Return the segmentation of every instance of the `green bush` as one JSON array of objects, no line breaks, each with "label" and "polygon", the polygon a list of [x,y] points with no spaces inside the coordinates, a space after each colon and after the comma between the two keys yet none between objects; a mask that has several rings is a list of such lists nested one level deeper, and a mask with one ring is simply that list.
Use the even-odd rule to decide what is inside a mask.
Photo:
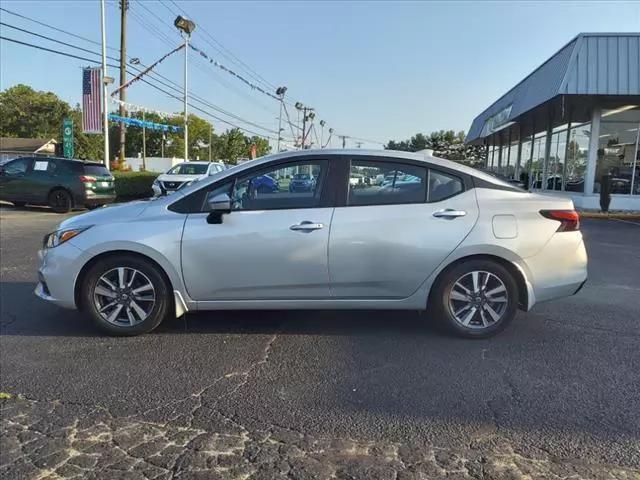
[{"label": "green bush", "polygon": [[115,185],[117,200],[128,200],[151,197],[153,195],[152,184],[159,174],[154,172],[136,172],[130,171],[126,172],[114,171],[112,173],[115,179]]}]

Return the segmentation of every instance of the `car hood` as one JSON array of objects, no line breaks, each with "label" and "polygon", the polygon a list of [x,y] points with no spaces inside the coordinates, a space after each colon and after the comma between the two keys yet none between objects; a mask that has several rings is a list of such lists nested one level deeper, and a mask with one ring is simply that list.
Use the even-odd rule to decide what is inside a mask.
[{"label": "car hood", "polygon": [[113,204],[72,217],[62,222],[58,228],[63,229],[78,226],[83,226],[125,221],[139,216],[150,204],[151,200],[142,200],[119,204]]},{"label": "car hood", "polygon": [[176,174],[162,174],[157,177],[158,181],[169,182],[182,182],[191,181],[195,179],[199,179],[203,178],[207,176],[206,174],[200,175]]}]

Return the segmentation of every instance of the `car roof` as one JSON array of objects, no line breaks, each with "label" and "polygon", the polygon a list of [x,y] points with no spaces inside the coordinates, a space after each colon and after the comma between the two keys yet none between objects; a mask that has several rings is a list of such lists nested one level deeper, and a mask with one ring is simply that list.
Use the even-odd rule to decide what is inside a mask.
[{"label": "car roof", "polygon": [[307,149],[305,150],[288,151],[269,155],[242,164],[233,171],[239,171],[243,167],[247,168],[269,162],[273,160],[288,158],[294,159],[299,156],[314,155],[322,155],[340,157],[356,157],[354,156],[389,158],[394,159],[403,159],[427,163],[436,166],[458,171],[481,179],[490,183],[511,187],[511,185],[498,178],[468,166],[452,161],[433,156],[420,153],[392,150],[345,149]]}]

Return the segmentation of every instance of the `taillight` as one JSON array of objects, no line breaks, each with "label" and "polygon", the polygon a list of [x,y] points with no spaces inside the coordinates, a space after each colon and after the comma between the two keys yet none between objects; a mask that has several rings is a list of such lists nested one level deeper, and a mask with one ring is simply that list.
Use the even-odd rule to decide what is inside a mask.
[{"label": "taillight", "polygon": [[541,210],[540,213],[543,217],[561,222],[556,232],[578,231],[580,227],[580,218],[578,213],[573,210]]},{"label": "taillight", "polygon": [[96,177],[93,176],[81,175],[79,178],[81,182],[86,183],[94,183],[97,181]]}]

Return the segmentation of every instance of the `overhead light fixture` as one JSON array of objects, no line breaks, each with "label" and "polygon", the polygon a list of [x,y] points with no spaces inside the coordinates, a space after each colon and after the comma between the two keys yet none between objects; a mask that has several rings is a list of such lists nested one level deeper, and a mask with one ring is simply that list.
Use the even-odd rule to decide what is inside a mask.
[{"label": "overhead light fixture", "polygon": [[295,108],[298,110],[302,110],[303,108],[303,104],[300,102],[296,102],[295,104]]},{"label": "overhead light fixture", "polygon": [[602,118],[610,116],[619,113],[636,108],[639,106],[637,105],[627,105],[616,109],[607,111],[607,112],[601,115]]},{"label": "overhead light fixture", "polygon": [[140,59],[136,57],[135,58],[131,58],[129,62],[132,65],[139,65],[140,63]]},{"label": "overhead light fixture", "polygon": [[326,124],[327,123],[323,120],[319,120],[321,121],[319,122],[322,127],[324,127]]},{"label": "overhead light fixture", "polygon": [[278,87],[276,91],[276,94],[280,96],[284,96],[287,90],[287,87],[281,86],[283,87]]},{"label": "overhead light fixture", "polygon": [[175,27],[189,35],[195,30],[196,26],[194,22],[187,18],[182,16],[178,16],[174,21],[174,25]]}]

